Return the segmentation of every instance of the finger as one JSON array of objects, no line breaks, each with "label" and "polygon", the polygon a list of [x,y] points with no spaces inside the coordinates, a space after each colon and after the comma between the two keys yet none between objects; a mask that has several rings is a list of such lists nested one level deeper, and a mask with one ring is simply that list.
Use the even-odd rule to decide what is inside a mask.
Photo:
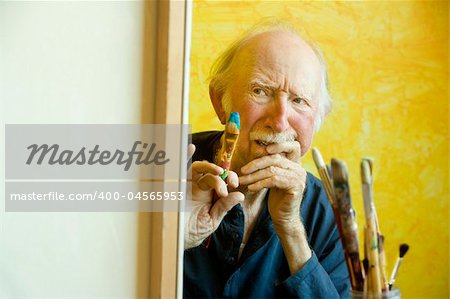
[{"label": "finger", "polygon": [[229,194],[228,193],[227,187],[224,181],[218,176],[217,175],[205,174],[197,181],[197,184],[200,189],[206,191],[213,189],[215,190],[217,194],[221,197],[225,197]]},{"label": "finger", "polygon": [[[196,148],[194,144],[189,144],[187,150],[187,161],[189,162],[193,156],[193,155],[195,152]],[[187,176],[188,180],[192,179],[192,165],[190,165],[187,171]]]},{"label": "finger", "polygon": [[252,192],[256,192],[264,188],[275,188],[294,191],[295,190],[302,189],[303,191],[306,178],[306,171],[302,168],[295,172],[283,169],[279,170],[279,175],[275,175],[261,179],[247,186],[248,190]]},{"label": "finger", "polygon": [[288,170],[283,169],[272,165],[268,167],[257,171],[247,175],[243,176],[240,177],[240,184],[243,185],[249,185],[261,180],[272,177],[277,175],[281,176],[285,176],[289,175]]},{"label": "finger", "polygon": [[239,179],[238,175],[234,172],[233,171],[229,171],[228,174],[228,176],[226,180],[227,184],[229,184],[229,186],[233,188],[237,188],[239,185]]},{"label": "finger", "polygon": [[244,174],[249,174],[258,170],[266,168],[273,165],[273,166],[277,166],[283,168],[290,168],[289,164],[294,163],[278,154],[273,154],[275,155],[270,155],[266,156],[253,160],[241,168],[241,172]]},{"label": "finger", "polygon": [[188,162],[192,157],[195,152],[196,148],[194,144],[189,144],[188,146],[187,153],[188,151],[187,157]]},{"label": "finger", "polygon": [[203,175],[209,173],[215,175],[219,175],[223,172],[223,168],[216,165],[207,161],[197,161],[192,164],[192,174],[193,180],[197,180],[199,178]]},{"label": "finger", "polygon": [[229,210],[231,210],[235,205],[240,203],[244,201],[245,196],[240,192],[230,192],[227,197],[221,197],[212,207],[210,213],[211,217],[216,225],[218,226],[222,220]]},{"label": "finger", "polygon": [[289,160],[293,161],[297,161],[300,159],[301,155],[301,146],[299,142],[295,141],[286,141],[288,142],[277,143],[271,144],[266,147],[267,152],[272,155],[275,154],[279,154],[284,153]]},{"label": "finger", "polygon": [[269,177],[262,180],[260,180],[252,184],[248,185],[248,190],[252,192],[257,192],[265,188],[275,188],[284,189],[286,190],[291,188],[292,187],[290,182],[289,181],[286,177]]}]

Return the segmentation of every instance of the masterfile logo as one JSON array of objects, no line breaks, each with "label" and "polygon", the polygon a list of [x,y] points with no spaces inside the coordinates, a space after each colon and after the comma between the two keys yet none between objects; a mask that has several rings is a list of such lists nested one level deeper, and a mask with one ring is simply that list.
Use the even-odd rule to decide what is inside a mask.
[{"label": "masterfile logo", "polygon": [[188,165],[186,148],[189,141],[190,126],[186,125],[32,125],[10,124],[5,126],[6,158],[5,208],[7,212],[96,211],[179,211],[185,207],[179,205],[188,197],[186,192],[190,180],[186,177]]},{"label": "masterfile logo", "polygon": [[[32,144],[26,148],[30,150],[30,154],[26,164],[31,165],[33,162],[40,165],[46,160],[49,165],[53,165],[57,164],[62,165],[73,165],[71,164],[83,165],[87,164],[92,165],[96,164],[107,165],[112,163],[116,163],[119,165],[124,165],[124,170],[127,172],[134,161],[136,165],[149,165],[153,163],[156,165],[163,165],[170,161],[170,159],[165,159],[167,153],[163,150],[159,150],[154,153],[156,147],[156,143],[149,144],[139,141],[135,141],[130,151],[126,152],[117,149],[113,152],[106,150],[100,151],[100,145],[96,144],[92,150],[86,150],[86,147],[82,147],[79,151],[65,150],[60,151],[60,146],[56,144],[50,146],[47,144],[43,144],[39,146],[36,144]],[[36,162],[33,161],[37,154]]]},{"label": "masterfile logo", "polygon": [[9,124],[5,126],[6,138],[6,179],[151,179],[155,180],[174,179],[181,179],[181,160],[186,153],[182,150],[188,142],[190,127],[186,125],[53,125],[33,125]]}]

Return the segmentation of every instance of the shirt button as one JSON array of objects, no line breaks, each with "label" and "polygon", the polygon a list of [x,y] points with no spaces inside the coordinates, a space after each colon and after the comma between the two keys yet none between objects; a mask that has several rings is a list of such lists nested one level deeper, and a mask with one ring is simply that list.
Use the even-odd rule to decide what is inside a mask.
[{"label": "shirt button", "polygon": [[235,233],[234,235],[234,239],[237,240],[239,238],[239,234]]},{"label": "shirt button", "polygon": [[234,263],[235,259],[234,257],[230,257],[229,259],[228,257],[228,261],[231,265],[231,263]]}]

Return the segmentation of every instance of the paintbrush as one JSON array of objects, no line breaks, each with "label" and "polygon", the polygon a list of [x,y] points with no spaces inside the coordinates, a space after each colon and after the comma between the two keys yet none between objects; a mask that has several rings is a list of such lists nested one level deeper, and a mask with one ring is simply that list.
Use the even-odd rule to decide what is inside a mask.
[{"label": "paintbrush", "polygon": [[[313,147],[312,150],[313,159],[317,168],[319,175],[321,179],[327,195],[329,201],[334,210],[336,206],[334,202],[333,195],[333,187],[328,172],[327,167],[324,161],[320,152],[317,148]],[[338,218],[336,218],[336,221],[338,221]]]},{"label": "paintbrush", "polygon": [[240,131],[240,117],[238,112],[231,112],[227,123],[225,129],[222,141],[222,145],[219,151],[217,159],[217,165],[223,168],[225,172],[221,176],[222,180],[226,178],[228,174],[228,170],[230,169],[232,157],[237,143]]},{"label": "paintbrush", "polygon": [[[240,131],[240,116],[238,112],[231,112],[228,120],[225,127],[224,133],[222,137],[221,147],[218,153],[217,158],[217,165],[223,168],[224,170],[220,177],[225,180],[231,167],[231,163],[238,139]],[[219,198],[220,197],[214,191],[210,209]],[[204,240],[205,248],[208,248],[211,240],[211,236],[210,236]]]},{"label": "paintbrush", "polygon": [[364,273],[361,264],[359,253],[357,224],[354,210],[351,201],[348,179],[348,171],[344,162],[336,159],[332,159],[331,162],[334,190],[334,198],[339,215],[343,233],[340,237],[344,239],[344,252],[349,270],[352,285],[352,289],[359,291],[363,291],[364,287]]},{"label": "paintbrush", "polygon": [[[364,251],[365,257],[363,260],[363,265],[365,272],[366,275],[365,280],[365,293],[366,291],[365,298],[368,299],[372,299],[374,294],[373,293],[373,289],[372,274],[371,276],[370,270],[368,254],[370,250],[370,237],[368,233],[367,227],[364,227]],[[377,297],[379,296],[374,296]]]},{"label": "paintbrush", "polygon": [[409,249],[409,245],[407,244],[401,244],[399,248],[399,256],[397,260],[391,276],[391,278],[389,282],[389,290],[391,290],[394,283],[396,279],[400,265],[403,259],[403,258],[408,251]]},{"label": "paintbrush", "polygon": [[[364,258],[362,262],[364,269],[365,273],[368,273],[368,259],[366,258]],[[366,275],[366,278],[364,282],[364,292],[367,293],[370,287],[370,285],[368,285],[369,281],[369,278],[368,280]]]},{"label": "paintbrush", "polygon": [[381,294],[382,288],[381,275],[380,271],[378,247],[378,240],[375,216],[373,206],[374,206],[371,185],[370,165],[368,161],[363,159],[361,163],[361,174],[364,204],[366,223],[366,232],[367,252],[369,263],[368,279],[370,279],[371,291],[376,294]]},{"label": "paintbrush", "polygon": [[373,216],[375,220],[376,229],[377,233],[378,246],[379,262],[380,276],[381,274],[382,291],[388,291],[388,281],[386,271],[386,260],[384,248],[384,237],[381,232],[375,205],[373,199],[373,165],[374,163],[372,158],[366,157],[362,159],[367,162],[369,167],[370,179],[369,187],[370,189],[370,193],[372,197],[372,201],[371,206]]},{"label": "paintbrush", "polygon": [[[368,162],[371,180],[370,184],[371,194],[373,194],[373,158],[366,157],[362,159]],[[382,236],[381,231],[379,225],[378,218],[375,205],[373,204],[373,200],[372,202],[372,209],[373,215],[375,219],[376,227],[378,236]]]},{"label": "paintbrush", "polygon": [[382,287],[382,291],[384,292],[389,290],[389,285],[386,272],[386,259],[384,247],[384,239],[385,239],[383,235],[378,235],[378,247],[379,259],[380,271]]}]

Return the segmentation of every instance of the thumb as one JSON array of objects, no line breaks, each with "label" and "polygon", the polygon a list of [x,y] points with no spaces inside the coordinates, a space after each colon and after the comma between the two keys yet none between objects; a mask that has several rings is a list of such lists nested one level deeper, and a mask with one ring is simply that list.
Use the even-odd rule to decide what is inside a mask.
[{"label": "thumb", "polygon": [[229,210],[230,210],[236,205],[239,203],[243,202],[245,197],[241,192],[230,192],[227,197],[223,197],[221,198],[216,202],[215,202],[210,211],[210,215],[212,219],[214,224],[214,228],[217,228],[222,220]]},{"label": "thumb", "polygon": [[189,162],[193,156],[196,150],[196,146],[193,144],[189,144],[187,148],[187,160],[189,168],[188,167],[187,173],[187,177],[190,181],[192,178],[192,167],[193,166],[189,165]]},{"label": "thumb", "polygon": [[195,152],[196,148],[194,144],[189,144],[187,150],[188,148],[187,157],[188,162],[192,157]]}]

